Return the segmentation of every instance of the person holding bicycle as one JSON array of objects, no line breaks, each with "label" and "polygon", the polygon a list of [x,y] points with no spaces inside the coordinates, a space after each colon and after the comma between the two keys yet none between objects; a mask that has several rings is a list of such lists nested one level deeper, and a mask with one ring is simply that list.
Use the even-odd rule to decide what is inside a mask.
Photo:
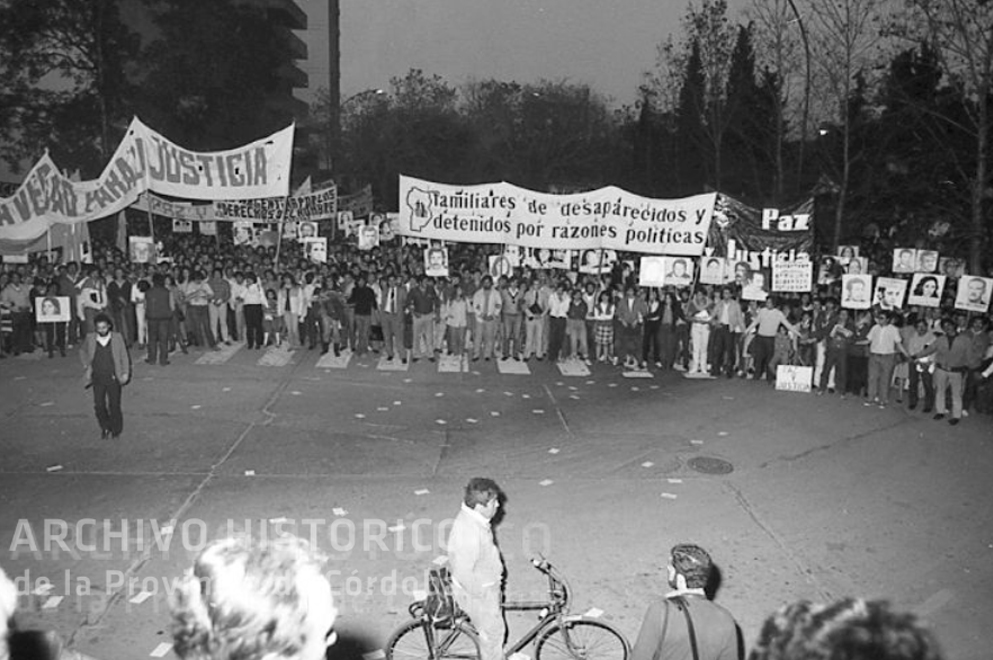
[{"label": "person holding bicycle", "polygon": [[492,479],[476,477],[470,480],[466,487],[460,511],[454,521],[448,542],[448,557],[452,580],[452,589],[456,602],[468,615],[479,636],[481,660],[502,660],[506,627],[501,608],[501,591],[504,568],[502,556],[494,540],[491,523],[499,508],[501,491]]},{"label": "person holding bicycle", "polygon": [[743,656],[743,645],[738,627],[732,615],[725,609],[709,600],[705,591],[713,570],[711,557],[703,548],[692,544],[680,544],[672,548],[667,568],[668,583],[674,590],[649,606],[631,654],[631,660],[741,660]]}]

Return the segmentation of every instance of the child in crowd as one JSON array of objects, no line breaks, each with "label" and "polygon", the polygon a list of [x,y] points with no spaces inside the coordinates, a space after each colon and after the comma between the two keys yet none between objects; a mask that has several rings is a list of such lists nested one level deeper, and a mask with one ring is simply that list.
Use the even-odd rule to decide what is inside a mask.
[{"label": "child in crowd", "polygon": [[595,338],[598,361],[603,362],[610,361],[616,364],[616,358],[613,353],[614,339],[614,313],[615,307],[609,292],[605,291],[600,294],[593,316],[594,320]]}]

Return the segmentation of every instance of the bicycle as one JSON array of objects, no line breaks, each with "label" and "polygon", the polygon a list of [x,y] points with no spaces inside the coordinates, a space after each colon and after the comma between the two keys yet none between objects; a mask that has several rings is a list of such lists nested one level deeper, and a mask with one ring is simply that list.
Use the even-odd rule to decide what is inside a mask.
[{"label": "bicycle", "polygon": [[[502,611],[541,611],[539,622],[505,651],[506,658],[511,658],[534,640],[534,660],[627,660],[631,648],[624,636],[610,624],[589,616],[569,614],[570,595],[571,591],[564,577],[543,557],[530,560],[533,566],[548,577],[548,601],[504,601],[501,605]],[[478,660],[480,656],[478,636],[466,613],[457,606],[452,621],[436,623],[426,614],[423,601],[416,601],[408,607],[412,619],[403,624],[392,633],[385,648],[386,660]]]}]

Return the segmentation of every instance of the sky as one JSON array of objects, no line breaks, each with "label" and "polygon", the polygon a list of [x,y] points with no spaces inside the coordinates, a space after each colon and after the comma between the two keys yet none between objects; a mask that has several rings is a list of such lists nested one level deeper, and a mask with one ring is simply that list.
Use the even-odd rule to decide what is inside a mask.
[{"label": "sky", "polygon": [[[437,74],[455,86],[470,79],[494,78],[527,83],[543,79],[586,84],[609,98],[614,106],[633,103],[644,72],[654,67],[657,47],[669,33],[677,33],[689,0],[341,0],[341,99],[368,89],[387,88],[391,77],[404,75],[410,68],[419,68],[430,74]],[[299,95],[310,102],[318,88],[328,86],[327,0],[296,0],[309,16],[309,31],[299,34],[309,46],[309,60],[301,65],[310,77],[310,89]],[[744,0],[730,0],[732,11],[744,5]]]}]

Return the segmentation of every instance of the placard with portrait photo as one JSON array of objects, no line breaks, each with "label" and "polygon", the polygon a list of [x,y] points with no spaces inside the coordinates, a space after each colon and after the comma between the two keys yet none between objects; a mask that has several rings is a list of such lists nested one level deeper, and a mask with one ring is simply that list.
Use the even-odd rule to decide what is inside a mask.
[{"label": "placard with portrait photo", "polygon": [[843,308],[859,310],[866,310],[870,308],[872,303],[871,295],[872,287],[872,276],[867,274],[856,275],[844,274],[842,277],[842,292],[841,305]]},{"label": "placard with portrait photo", "polygon": [[923,273],[934,273],[938,271],[939,261],[939,255],[938,251],[932,250],[926,250],[922,249],[917,251],[917,263],[916,272]]},{"label": "placard with portrait photo", "polygon": [[190,220],[172,219],[172,229],[173,233],[180,233],[187,234],[193,232],[193,222]]},{"label": "placard with portrait photo", "polygon": [[70,316],[71,310],[69,297],[53,296],[35,297],[35,314],[37,323],[51,323],[66,322],[70,321]]},{"label": "placard with portrait photo", "polygon": [[301,241],[304,257],[312,263],[327,263],[327,237],[311,237]]},{"label": "placard with portrait photo", "polygon": [[447,249],[443,247],[433,246],[424,250],[423,254],[425,275],[431,277],[449,277],[449,266]]},{"label": "placard with portrait photo", "polygon": [[947,277],[943,275],[924,273],[915,273],[911,282],[907,304],[909,305],[935,308],[939,307]]},{"label": "placard with portrait photo", "polygon": [[726,260],[719,257],[706,257],[701,257],[700,264],[700,275],[699,280],[701,284],[716,285],[720,285],[725,283],[725,268]]},{"label": "placard with portrait photo", "polygon": [[838,247],[838,251],[836,256],[839,263],[846,266],[851,260],[859,257],[859,247],[854,245],[843,245]]},{"label": "placard with portrait photo", "polygon": [[893,251],[892,273],[901,274],[909,274],[915,272],[917,265],[917,250],[912,248],[898,248]]},{"label": "placard with portrait photo", "polygon": [[663,257],[653,256],[644,256],[640,258],[639,277],[639,286],[644,287],[660,287],[664,286],[665,261]]},{"label": "placard with portrait photo", "polygon": [[868,274],[868,258],[864,257],[854,257],[848,261],[848,263],[843,266],[843,274],[859,275]]},{"label": "placard with portrait photo", "polygon": [[692,285],[693,281],[693,268],[694,264],[692,258],[688,257],[671,257],[667,256],[663,257],[664,279],[664,286],[686,287]]},{"label": "placard with portrait photo", "polygon": [[589,274],[606,274],[611,272],[617,260],[617,256],[616,251],[608,249],[588,249],[581,252],[579,267],[579,272]]},{"label": "placard with portrait photo", "polygon": [[369,251],[379,246],[379,224],[372,224],[364,225],[359,229],[358,238],[358,249],[364,251]]},{"label": "placard with portrait photo", "polygon": [[989,309],[991,294],[993,290],[993,279],[967,275],[959,278],[955,302],[955,308],[959,310],[984,313]]},{"label": "placard with portrait photo", "polygon": [[151,237],[131,236],[129,239],[129,254],[131,263],[156,263],[156,250],[154,241]]},{"label": "placard with portrait photo", "polygon": [[768,298],[771,281],[771,271],[763,269],[753,269],[750,274],[749,279],[742,288],[741,293],[742,300],[755,301],[763,302]]},{"label": "placard with portrait photo", "polygon": [[256,243],[256,232],[255,223],[251,221],[235,221],[232,228],[233,234],[233,242],[235,246],[254,246]]},{"label": "placard with portrait photo", "polygon": [[874,296],[874,304],[879,306],[880,310],[891,311],[902,309],[906,294],[907,286],[907,280],[898,278],[880,277],[876,281]]},{"label": "placard with portrait photo", "polygon": [[310,238],[314,238],[319,236],[318,222],[308,221],[297,222],[297,240],[302,241]]},{"label": "placard with portrait photo", "polygon": [[959,278],[965,275],[965,260],[954,257],[939,257],[939,272],[949,278]]}]

